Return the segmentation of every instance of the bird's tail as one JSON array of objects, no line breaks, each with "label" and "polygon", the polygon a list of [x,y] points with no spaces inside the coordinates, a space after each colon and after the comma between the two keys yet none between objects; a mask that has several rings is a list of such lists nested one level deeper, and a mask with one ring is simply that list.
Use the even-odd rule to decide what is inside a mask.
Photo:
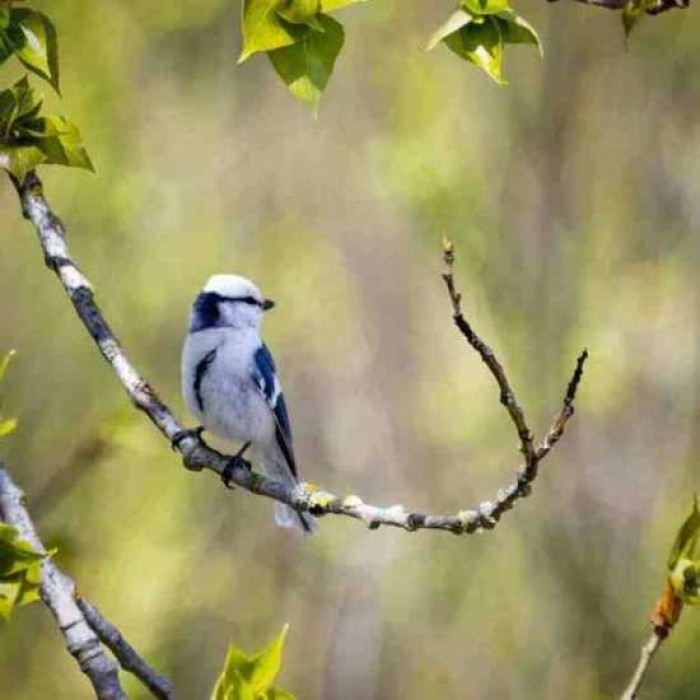
[{"label": "bird's tail", "polygon": [[[301,513],[282,503],[274,502],[275,523],[280,527],[301,529],[307,535],[313,534],[319,529],[315,518],[307,513]],[[286,463],[276,455],[271,458],[263,458],[263,465],[268,475],[272,478],[280,481],[292,487],[298,484],[297,480],[289,469]]]},{"label": "bird's tail", "polygon": [[314,517],[306,513],[301,513],[282,503],[276,502],[274,506],[275,521],[278,526],[284,528],[296,528],[300,529],[307,535],[314,534],[318,529],[318,525]]}]

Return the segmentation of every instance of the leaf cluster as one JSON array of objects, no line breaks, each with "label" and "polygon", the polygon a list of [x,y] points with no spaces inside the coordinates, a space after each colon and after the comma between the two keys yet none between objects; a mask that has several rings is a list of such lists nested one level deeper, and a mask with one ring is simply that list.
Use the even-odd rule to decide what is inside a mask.
[{"label": "leaf cluster", "polygon": [[246,653],[232,644],[229,648],[221,675],[218,679],[211,695],[211,700],[295,700],[292,694],[272,686],[280,669],[282,649],[288,628],[286,624],[280,634],[263,649],[253,654]]},{"label": "leaf cluster", "polygon": [[[4,418],[2,412],[2,394],[0,394],[0,439],[13,432],[17,424],[17,420],[13,418],[9,419]],[[12,357],[14,356],[14,351],[9,351],[4,357],[0,359],[0,385],[1,385]]]},{"label": "leaf cluster", "polygon": [[697,497],[695,496],[691,513],[679,530],[669,556],[668,561],[669,578],[675,594],[684,604],[693,605],[700,603],[700,559],[698,559],[697,545],[700,538],[700,513],[698,509]]},{"label": "leaf cluster", "polygon": [[41,116],[42,101],[24,77],[11,87],[0,92],[0,166],[20,180],[32,169],[41,164],[55,164],[94,170],[85,148],[78,128],[61,116]]},{"label": "leaf cluster", "polygon": [[39,598],[41,562],[47,555],[34,550],[30,544],[20,538],[16,528],[0,522],[0,619],[8,619],[15,607],[27,604]]},{"label": "leaf cluster", "polygon": [[59,91],[58,47],[55,28],[49,19],[42,13],[26,8],[12,8],[8,2],[0,5],[0,65],[13,55],[28,69],[51,84],[58,93]]},{"label": "leaf cluster", "polygon": [[332,73],[338,56],[344,44],[344,30],[341,24],[329,14],[334,11],[363,0],[244,0],[242,24],[243,46],[239,59],[240,64],[256,53],[266,53],[276,71],[294,96],[310,105],[315,111]]},{"label": "leaf cluster", "polygon": [[449,49],[460,57],[474,64],[501,86],[508,83],[503,76],[503,63],[505,46],[509,44],[531,44],[537,47],[542,56],[542,46],[538,35],[532,26],[510,7],[508,0],[462,0],[460,6],[432,36],[425,50],[431,50],[443,42]]},{"label": "leaf cluster", "polygon": [[[26,76],[12,86],[0,91],[0,166],[20,181],[32,169],[41,164],[56,164],[93,170],[78,128],[63,117],[42,115],[42,99],[36,95]],[[44,14],[25,7],[14,7],[11,0],[0,0],[0,66],[14,55],[29,71],[51,84],[59,95],[59,70],[57,36],[53,24]]]}]

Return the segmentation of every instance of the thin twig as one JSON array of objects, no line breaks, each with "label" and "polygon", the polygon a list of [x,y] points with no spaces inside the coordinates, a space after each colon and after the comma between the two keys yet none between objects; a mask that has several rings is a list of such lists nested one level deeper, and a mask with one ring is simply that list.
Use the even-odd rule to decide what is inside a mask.
[{"label": "thin twig", "polygon": [[500,389],[500,402],[507,410],[518,434],[526,464],[528,470],[535,468],[537,459],[533,445],[533,435],[526,422],[523,410],[518,403],[504,370],[492,349],[480,338],[463,315],[461,308],[462,295],[457,290],[454,282],[453,271],[455,258],[452,241],[445,240],[444,244],[443,259],[446,267],[446,271],[443,276],[453,309],[453,318],[456,325],[472,347],[476,350],[494,377]]},{"label": "thin twig", "polygon": [[[48,555],[42,562],[40,593],[42,599],[57,620],[68,650],[91,681],[97,698],[107,700],[123,700],[127,697],[120,685],[117,664],[103,652],[100,640],[112,650],[123,668],[137,676],[156,698],[167,700],[173,696],[171,683],[148,666],[112,623],[106,620],[96,607],[83,598],[77,598],[75,582],[57,567]],[[4,465],[0,461],[0,518],[18,530],[20,534],[37,552],[46,553],[27,508],[24,494],[14,482]]]},{"label": "thin twig", "polygon": [[[171,444],[176,437],[176,448],[181,454],[186,468],[196,471],[207,469],[221,475],[227,467],[230,482],[250,492],[284,503],[301,512],[307,511],[317,516],[329,514],[341,515],[364,521],[372,530],[384,525],[411,531],[422,529],[446,530],[458,534],[494,528],[502,513],[511,508],[517,500],[528,495],[537,471],[537,465],[548,453],[561,435],[573,409],[572,403],[580,380],[586,353],[580,357],[565,397],[563,407],[542,443],[535,450],[531,434],[502,369],[488,347],[479,341],[481,349],[477,348],[499,383],[504,402],[517,428],[526,462],[517,472],[514,482],[499,491],[493,501],[485,501],[473,510],[464,510],[452,515],[431,515],[410,511],[401,505],[382,507],[365,504],[358,496],[338,497],[330,493],[303,485],[291,487],[250,470],[241,459],[232,464],[231,458],[208,447],[194,432],[184,433],[183,429],[170,410],[134,367],[110,328],[95,300],[91,286],[71,256],[66,241],[66,231],[44,197],[41,183],[35,172],[30,172],[22,183],[15,182],[25,217],[33,223],[48,267],[58,276],[78,315],[135,406],[146,414]],[[454,315],[460,317],[460,329],[469,328],[458,307]]]},{"label": "thin twig", "polygon": [[112,623],[104,618],[98,609],[84,598],[77,596],[76,601],[85,618],[104,645],[109,648],[117,659],[122,669],[135,675],[151,692],[158,700],[168,700],[173,697],[173,690],[171,682],[159,674],[146,663]]},{"label": "thin twig", "polygon": [[639,662],[632,679],[629,685],[622,695],[620,700],[633,700],[638,697],[638,693],[653,658],[665,638],[657,633],[656,629],[649,639],[642,647]]}]

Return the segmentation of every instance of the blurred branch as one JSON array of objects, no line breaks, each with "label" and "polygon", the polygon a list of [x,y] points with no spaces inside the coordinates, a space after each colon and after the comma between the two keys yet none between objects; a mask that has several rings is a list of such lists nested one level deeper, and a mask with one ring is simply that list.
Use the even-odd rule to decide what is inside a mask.
[{"label": "blurred branch", "polygon": [[88,623],[100,639],[112,652],[118,660],[121,667],[136,676],[151,692],[158,700],[167,700],[173,697],[173,690],[170,681],[153,670],[139,655],[136,651],[124,638],[120,631],[109,621],[105,619],[97,608],[84,598],[76,595],[76,602]]},{"label": "blurred branch", "polygon": [[639,663],[636,669],[631,682],[621,697],[621,700],[633,700],[638,697],[638,692],[644,679],[646,673],[655,654],[664,640],[655,630],[647,642],[643,645]]},{"label": "blurred branch", "polygon": [[308,511],[317,516],[328,514],[342,515],[364,521],[372,530],[384,525],[412,531],[419,529],[446,530],[458,534],[494,528],[502,514],[511,508],[518,499],[529,495],[538,465],[560,438],[573,411],[573,403],[587,357],[586,351],[579,357],[561,408],[543,441],[537,448],[503,370],[490,349],[476,336],[462,316],[450,270],[446,279],[452,300],[456,323],[490,368],[501,388],[502,399],[518,431],[526,464],[519,469],[514,482],[498,492],[494,500],[481,503],[476,509],[461,511],[453,515],[430,515],[409,511],[403,506],[378,507],[363,503],[359,497],[352,495],[344,498],[307,486],[290,487],[253,471],[245,460],[224,455],[208,447],[195,431],[184,430],[172,413],[133,366],[109,326],[95,300],[91,286],[74,261],[67,247],[65,229],[43,195],[42,184],[35,172],[30,172],[23,182],[13,181],[18,192],[24,215],[35,227],[47,266],[58,276],[77,313],[105,360],[109,363],[134,405],[145,413],[181,455],[186,468],[196,471],[207,469],[221,475],[226,471],[227,480],[252,493],[282,502],[301,512]]},{"label": "blurred branch", "polygon": [[[644,9],[646,14],[653,16],[658,15],[673,9],[686,9],[690,7],[690,0],[658,0]],[[622,10],[629,4],[629,0],[575,0],[580,3],[613,10]],[[558,0],[549,0],[549,2],[555,2]]]},{"label": "blurred branch", "polygon": [[[155,697],[166,700],[172,697],[171,685],[144,662],[111,623],[104,619],[95,607],[83,599],[77,599],[75,582],[57,567],[49,555],[42,561],[40,596],[57,621],[68,651],[75,659],[92,684],[97,698],[101,700],[126,700],[127,696],[121,687],[118,676],[118,665],[105,654],[100,643],[100,639],[112,650],[124,669],[133,673],[149,688]],[[5,522],[15,527],[23,538],[37,551],[45,554],[46,550],[40,539],[27,509],[25,495],[14,482],[0,461],[0,515]]]}]

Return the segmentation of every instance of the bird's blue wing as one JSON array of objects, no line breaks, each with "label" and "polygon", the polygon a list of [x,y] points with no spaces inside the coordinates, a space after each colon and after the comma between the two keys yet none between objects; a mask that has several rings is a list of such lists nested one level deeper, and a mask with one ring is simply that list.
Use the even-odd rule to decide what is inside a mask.
[{"label": "bird's blue wing", "polygon": [[283,393],[277,375],[273,358],[268,348],[264,344],[254,353],[253,379],[274,414],[276,425],[276,439],[291,471],[296,477],[297,471],[292,446],[292,438],[290,421]]}]

